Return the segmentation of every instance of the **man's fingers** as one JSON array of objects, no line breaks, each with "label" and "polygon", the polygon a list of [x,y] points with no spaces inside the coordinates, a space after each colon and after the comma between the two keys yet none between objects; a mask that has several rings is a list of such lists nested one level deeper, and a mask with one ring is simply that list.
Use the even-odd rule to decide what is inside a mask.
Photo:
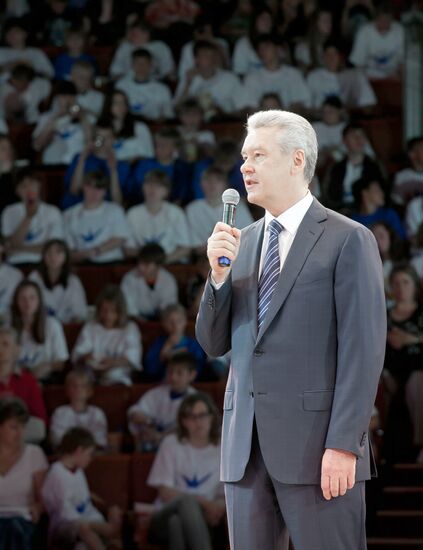
[{"label": "man's fingers", "polygon": [[355,483],[355,471],[354,473],[349,475],[347,481],[347,485],[348,489],[352,489],[354,487]]},{"label": "man's fingers", "polygon": [[348,486],[347,479],[346,477],[341,477],[339,480],[339,494],[340,496],[344,496],[346,494]]},{"label": "man's fingers", "polygon": [[321,486],[324,498],[327,500],[331,500],[330,481],[330,477],[326,475],[323,475],[321,479]]},{"label": "man's fingers", "polygon": [[330,477],[330,490],[332,497],[338,497],[339,495],[340,486],[339,485],[339,477],[335,475]]}]

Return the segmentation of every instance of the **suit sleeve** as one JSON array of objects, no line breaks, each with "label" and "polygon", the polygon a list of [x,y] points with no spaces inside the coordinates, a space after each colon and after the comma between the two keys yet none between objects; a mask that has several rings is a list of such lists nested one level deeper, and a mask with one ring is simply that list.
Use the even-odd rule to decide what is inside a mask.
[{"label": "suit sleeve", "polygon": [[347,450],[360,457],[364,456],[365,442],[380,375],[383,366],[386,338],[386,309],[382,269],[376,242],[370,231],[360,226],[350,233],[345,241],[340,253],[335,270],[334,292],[337,323],[338,348],[337,353],[337,370],[333,403],[325,447]]},{"label": "suit sleeve", "polygon": [[196,322],[196,337],[205,352],[212,357],[219,357],[226,354],[231,348],[231,301],[232,295],[231,276],[229,275],[227,279],[219,289],[213,288],[209,274],[200,304]]}]

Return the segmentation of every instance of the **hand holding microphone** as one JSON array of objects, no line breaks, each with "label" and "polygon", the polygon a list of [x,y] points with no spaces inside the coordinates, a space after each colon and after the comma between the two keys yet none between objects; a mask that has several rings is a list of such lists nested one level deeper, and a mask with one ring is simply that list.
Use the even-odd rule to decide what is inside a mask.
[{"label": "hand holding microphone", "polygon": [[232,227],[235,221],[235,216],[236,206],[239,201],[239,195],[237,191],[233,189],[227,189],[222,196],[222,200],[224,204],[223,217],[223,221],[217,223],[212,234],[208,240],[207,254],[211,266],[213,279],[216,283],[220,283],[224,281],[228,275],[231,264],[236,258],[239,250],[241,232],[237,228]]}]

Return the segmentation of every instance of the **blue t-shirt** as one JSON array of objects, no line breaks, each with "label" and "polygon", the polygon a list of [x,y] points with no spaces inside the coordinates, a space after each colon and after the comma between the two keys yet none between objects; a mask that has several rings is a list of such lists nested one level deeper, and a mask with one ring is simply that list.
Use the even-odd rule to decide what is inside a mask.
[{"label": "blue t-shirt", "polygon": [[395,232],[401,239],[406,239],[406,232],[399,216],[395,210],[391,208],[380,207],[372,214],[368,215],[364,215],[355,212],[350,215],[351,219],[358,222],[367,227],[370,227],[374,224],[378,222],[384,222],[388,224]]},{"label": "blue t-shirt", "polygon": [[62,53],[54,59],[55,80],[69,80],[73,64],[77,61],[83,60],[88,62],[92,64],[97,73],[97,68],[96,61],[94,57],[88,54],[82,54],[77,57],[72,57],[67,53]]}]

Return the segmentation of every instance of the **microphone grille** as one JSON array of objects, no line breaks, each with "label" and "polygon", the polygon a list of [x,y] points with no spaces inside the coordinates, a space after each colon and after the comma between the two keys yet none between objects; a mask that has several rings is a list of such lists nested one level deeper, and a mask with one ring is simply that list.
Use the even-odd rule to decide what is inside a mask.
[{"label": "microphone grille", "polygon": [[240,196],[237,190],[231,188],[226,190],[225,190],[222,195],[222,202],[225,204],[231,204],[236,205],[238,204],[240,200]]}]

